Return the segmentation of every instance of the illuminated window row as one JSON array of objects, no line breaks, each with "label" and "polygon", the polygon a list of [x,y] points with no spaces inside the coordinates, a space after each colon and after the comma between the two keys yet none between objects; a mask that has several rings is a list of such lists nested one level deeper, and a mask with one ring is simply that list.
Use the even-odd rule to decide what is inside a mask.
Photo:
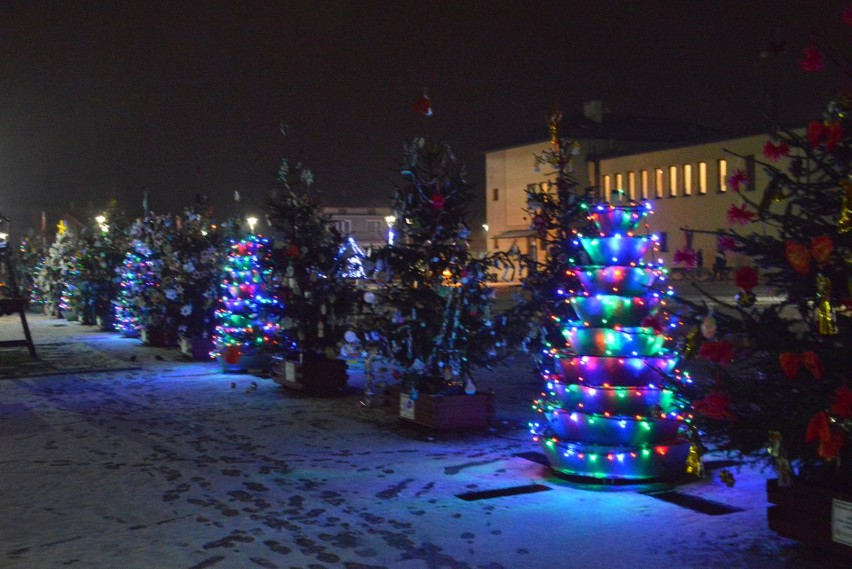
[{"label": "illuminated window row", "polygon": [[[716,159],[714,175],[711,180],[707,162],[687,163],[680,165],[670,165],[665,168],[642,169],[637,172],[605,174],[602,179],[604,195],[609,196],[612,191],[622,189],[632,200],[660,199],[667,197],[706,195],[712,182],[717,193],[726,193],[728,189],[728,179],[732,172],[726,159]],[[746,159],[746,175],[750,181],[754,181],[754,158],[749,155]],[[747,189],[753,189],[755,184],[751,183]]]}]

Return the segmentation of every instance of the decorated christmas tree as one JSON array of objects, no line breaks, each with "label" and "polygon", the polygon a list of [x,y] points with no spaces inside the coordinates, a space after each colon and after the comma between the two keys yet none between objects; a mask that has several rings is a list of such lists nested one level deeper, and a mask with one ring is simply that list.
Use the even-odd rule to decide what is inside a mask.
[{"label": "decorated christmas tree", "polygon": [[[527,189],[527,214],[544,247],[543,259],[527,258],[529,266],[517,304],[501,319],[512,341],[530,352],[546,386],[535,406],[542,418],[531,425],[553,469],[565,475],[602,479],[646,480],[681,475],[691,448],[681,410],[684,405],[668,385],[679,356],[671,349],[675,341],[664,334],[669,317],[663,310],[665,268],[648,261],[656,245],[654,236],[647,234],[644,218],[650,213],[649,205],[625,201],[622,191],[613,195],[613,203],[592,204],[573,176],[572,160],[581,151],[577,143],[559,137],[560,114],[556,110],[547,117],[552,147],[535,158],[538,169],[547,169],[550,181]],[[695,447],[693,467],[698,470],[701,464]]]},{"label": "decorated christmas tree", "polygon": [[486,283],[494,278],[490,272],[494,261],[488,257],[477,258],[471,252],[468,240],[470,231],[467,220],[473,188],[466,180],[464,167],[447,144],[428,138],[416,138],[405,145],[401,171],[404,181],[397,189],[393,201],[395,239],[377,256],[387,283],[375,300],[380,316],[380,327],[386,353],[394,363],[405,390],[415,394],[419,391],[434,393],[475,392],[471,374],[474,368],[491,365],[501,347],[501,340],[491,323],[492,291]]},{"label": "decorated christmas tree", "polygon": [[81,322],[85,324],[100,324],[103,329],[113,330],[115,318],[115,307],[120,286],[120,267],[128,245],[128,224],[117,203],[113,202],[104,212],[96,216],[93,224],[80,236],[80,247],[77,261],[78,270],[76,286],[79,293],[79,308]]},{"label": "decorated christmas tree", "polygon": [[54,242],[50,246],[46,257],[35,282],[40,292],[44,307],[45,314],[58,317],[62,315],[63,307],[63,294],[65,298],[65,310],[70,309],[68,302],[71,292],[69,288],[69,278],[77,269],[77,260],[78,244],[76,236],[71,233],[64,221],[60,221],[57,226],[57,231]]},{"label": "decorated christmas tree", "polygon": [[550,136],[550,148],[535,157],[536,169],[549,179],[546,183],[528,186],[526,193],[527,205],[525,211],[531,221],[531,228],[542,245],[543,254],[538,258],[528,255],[522,259],[527,265],[521,284],[521,291],[513,307],[499,319],[499,323],[511,344],[531,353],[537,364],[549,365],[550,348],[564,343],[560,322],[575,317],[570,303],[566,303],[563,294],[566,287],[576,289],[580,284],[571,276],[570,269],[586,257],[576,238],[576,231],[592,229],[588,216],[589,201],[573,174],[573,158],[579,154],[579,145],[574,141],[561,138],[558,128],[563,116],[556,109],[546,117]]},{"label": "decorated christmas tree", "polygon": [[666,375],[674,370],[678,357],[665,333],[666,321],[661,311],[665,304],[665,295],[654,289],[655,282],[665,274],[661,267],[645,261],[656,245],[656,236],[639,234],[639,227],[650,210],[648,204],[618,202],[595,204],[588,214],[598,230],[592,234],[578,233],[575,237],[586,253],[589,263],[575,265],[566,275],[580,280],[579,291],[565,287],[562,295],[570,303],[578,318],[574,321],[559,321],[567,344],[550,347],[552,367],[542,366],[541,372],[547,386],[536,406],[545,418],[534,429],[553,468],[564,474],[596,478],[638,480],[675,477],[683,473],[692,444],[687,433],[681,400],[673,390],[666,387]]},{"label": "decorated christmas tree", "polygon": [[116,328],[125,335],[141,334],[145,342],[154,345],[174,345],[177,341],[177,316],[179,312],[178,291],[175,287],[163,288],[163,259],[174,254],[168,242],[173,236],[174,222],[170,216],[149,213],[142,219],[138,219],[131,225],[129,233],[130,249],[125,255],[120,269],[121,277],[116,308]]},{"label": "decorated christmas tree", "polygon": [[21,239],[18,254],[15,259],[17,263],[16,275],[18,275],[20,292],[23,296],[29,299],[30,306],[39,306],[43,305],[42,295],[36,284],[37,277],[43,266],[47,254],[48,248],[43,235],[29,229]]},{"label": "decorated christmas tree", "polygon": [[224,230],[213,223],[210,217],[205,198],[199,196],[195,205],[176,217],[175,225],[165,241],[166,254],[162,256],[162,276],[163,290],[176,306],[175,324],[178,336],[186,342],[196,341],[198,354],[211,351],[213,333],[216,324],[214,314],[220,291],[221,271],[225,253],[224,240]]},{"label": "decorated christmas tree", "polygon": [[222,362],[224,369],[232,371],[267,368],[269,356],[290,348],[290,343],[280,327],[284,314],[284,302],[278,297],[279,283],[276,279],[272,245],[268,239],[252,234],[232,242],[224,263],[223,276],[219,286],[219,302],[215,311],[216,323],[214,338],[214,355]]},{"label": "decorated christmas tree", "polygon": [[322,212],[317,191],[313,186],[313,173],[299,161],[283,159],[278,172],[276,185],[266,207],[271,236],[274,241],[277,279],[280,283],[278,293],[284,303],[284,317],[281,323],[284,333],[293,340],[295,353],[288,354],[302,361],[309,359],[337,359],[348,324],[347,316],[352,310],[356,293],[351,279],[347,277],[352,252],[345,237],[338,232],[330,217]]},{"label": "decorated christmas tree", "polygon": [[[729,209],[730,228],[720,234],[720,244],[751,259],[751,265],[740,268],[735,277],[740,290],[733,304],[712,297],[714,312],[700,311],[695,316],[711,326],[696,338],[703,343],[692,347],[711,368],[706,370],[705,381],[696,383],[695,417],[709,446],[738,455],[769,461],[777,468],[781,484],[789,484],[794,477],[847,489],[852,488],[852,384],[849,372],[849,351],[852,344],[852,134],[852,99],[847,89],[829,103],[822,117],[815,118],[805,129],[776,129],[767,139],[761,164],[771,180],[758,198],[741,192],[741,202]],[[827,59],[818,46],[810,45],[799,63],[805,72],[820,72]],[[771,289],[774,298],[757,302],[753,290],[761,282]],[[771,228],[769,232],[751,230],[758,221]],[[844,84],[849,88],[849,66],[843,65]]]}]

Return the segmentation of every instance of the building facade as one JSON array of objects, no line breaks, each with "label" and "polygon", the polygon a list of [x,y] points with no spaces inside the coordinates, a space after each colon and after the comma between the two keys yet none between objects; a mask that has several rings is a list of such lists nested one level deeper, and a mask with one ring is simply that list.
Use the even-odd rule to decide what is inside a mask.
[{"label": "building facade", "polygon": [[324,207],[323,213],[330,216],[333,223],[343,236],[352,236],[358,245],[365,250],[386,245],[388,241],[389,233],[394,222],[390,208],[328,207]]},{"label": "building facade", "polygon": [[[592,194],[596,199],[609,201],[614,191],[621,190],[632,200],[651,202],[655,213],[648,221],[648,231],[660,236],[660,257],[666,266],[678,270],[672,261],[675,251],[685,249],[702,252],[705,270],[709,272],[717,254],[716,231],[729,227],[727,212],[731,205],[742,203],[741,191],[754,201],[760,201],[758,195],[766,187],[768,177],[759,164],[767,137],[765,134],[723,139],[715,138],[678,144],[658,145],[652,150],[607,151],[590,153],[585,149],[601,140],[579,140],[580,152],[574,163],[574,174],[580,190]],[[530,221],[525,211],[527,187],[534,184],[549,184],[552,180],[535,168],[534,155],[548,150],[548,140],[490,152],[485,153],[487,190],[486,219],[489,251],[511,251],[514,246],[520,253],[542,258],[541,245],[534,232],[529,229]],[[728,180],[736,172],[741,172],[748,181],[735,190]],[[745,260],[723,252],[729,270],[741,265]],[[747,231],[769,231],[761,224],[749,224]]]}]

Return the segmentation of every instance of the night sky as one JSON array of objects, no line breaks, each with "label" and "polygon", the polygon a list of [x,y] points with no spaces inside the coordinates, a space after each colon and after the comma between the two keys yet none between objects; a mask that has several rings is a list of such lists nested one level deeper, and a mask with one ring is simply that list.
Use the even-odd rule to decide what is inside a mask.
[{"label": "night sky", "polygon": [[[404,140],[427,133],[448,141],[468,166],[470,180],[484,192],[484,150],[548,135],[543,117],[556,102],[566,114],[580,112],[584,100],[601,99],[614,113],[677,118],[733,132],[758,132],[762,123],[755,104],[769,85],[778,87],[782,120],[816,119],[838,87],[839,73],[803,74],[795,63],[811,37],[840,46],[852,31],[842,28],[843,0],[761,1],[459,1],[312,1],[304,2],[3,2],[0,10],[0,210],[20,226],[37,223],[39,210],[47,210],[51,220],[73,206],[79,216],[117,197],[131,216],[141,215],[143,191],[148,190],[150,207],[157,212],[176,211],[192,202],[196,193],[207,193],[220,216],[260,208],[283,156],[300,157],[313,169],[317,188],[328,205],[388,205]],[[427,86],[435,114],[428,122],[412,113],[412,105]],[[759,57],[775,37],[785,41],[786,55]],[[290,124],[289,137],[280,135],[280,121]],[[240,191],[242,202],[233,202],[233,191]]]}]

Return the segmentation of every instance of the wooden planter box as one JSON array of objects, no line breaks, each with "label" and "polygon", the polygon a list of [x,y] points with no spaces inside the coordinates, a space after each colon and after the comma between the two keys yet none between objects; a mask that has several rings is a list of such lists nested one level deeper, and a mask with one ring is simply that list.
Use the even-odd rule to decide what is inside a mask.
[{"label": "wooden planter box", "polygon": [[767,499],[772,504],[767,511],[769,528],[780,535],[806,545],[830,551],[852,562],[852,488],[847,492],[841,492],[797,482],[791,486],[783,487],[778,485],[777,479],[769,479],[767,483]]},{"label": "wooden planter box", "polygon": [[156,347],[171,347],[176,344],[175,339],[166,332],[158,329],[150,330],[144,328],[140,330],[140,338],[145,345]]},{"label": "wooden planter box", "polygon": [[383,405],[387,413],[398,417],[402,420],[440,431],[455,431],[485,429],[492,424],[495,412],[495,400],[493,392],[478,392],[472,395],[462,394],[428,394],[420,393],[417,399],[412,401],[407,393],[402,393],[398,385],[385,389]]},{"label": "wooden planter box", "polygon": [[347,364],[345,360],[333,359],[311,359],[300,362],[287,359],[282,356],[273,356],[272,361],[272,377],[275,382],[286,388],[311,393],[333,393],[343,390],[346,386],[348,381]]},{"label": "wooden planter box", "polygon": [[181,354],[187,356],[193,360],[198,361],[208,361],[212,359],[210,353],[213,347],[211,338],[196,337],[192,338],[181,337],[179,340],[179,347]]}]

